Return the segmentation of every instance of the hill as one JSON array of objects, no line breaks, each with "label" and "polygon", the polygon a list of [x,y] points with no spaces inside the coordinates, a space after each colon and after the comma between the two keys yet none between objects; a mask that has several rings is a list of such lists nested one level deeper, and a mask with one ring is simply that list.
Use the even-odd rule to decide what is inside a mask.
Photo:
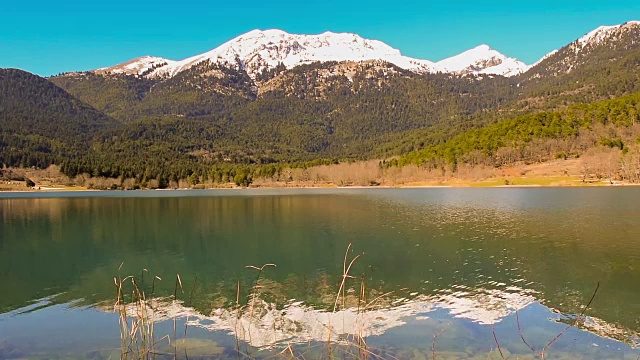
[{"label": "hill", "polygon": [[[3,100],[2,163],[8,166],[38,166],[58,164],[65,174],[73,177],[80,174],[116,178],[133,178],[142,185],[153,179],[164,185],[185,178],[232,180],[236,174],[275,173],[284,168],[358,160],[396,158],[392,164],[455,168],[457,164],[505,165],[498,153],[509,153],[508,160],[532,162],[538,152],[538,162],[553,156],[578,156],[603,142],[633,144],[635,108],[625,96],[640,92],[640,22],[631,22],[615,26],[598,28],[532,65],[516,72],[500,54],[483,45],[439,64],[451,72],[418,71],[378,55],[400,54],[383,44],[344,34],[326,34],[319,43],[317,37],[302,38],[274,32],[259,32],[237,38],[212,52],[174,63],[154,56],[91,72],[61,74],[47,80],[16,70],[3,70]],[[485,70],[494,66],[510,67],[509,77],[487,74]],[[576,148],[567,145],[589,131],[596,137]],[[325,48],[354,51],[335,58],[321,56]],[[620,97],[625,105],[610,107],[606,100]],[[467,139],[479,136],[489,142],[478,144]],[[623,121],[610,121],[620,117],[631,120],[631,127]],[[512,138],[511,128],[526,135]],[[578,110],[582,106],[595,106],[595,110]],[[565,145],[548,145],[552,139]],[[575,122],[563,123],[568,115]],[[312,61],[312,53],[323,61]]]},{"label": "hill", "polygon": [[52,163],[79,156],[87,151],[93,138],[104,131],[118,127],[120,123],[82,102],[44,78],[17,69],[0,69],[0,163],[9,166],[31,167],[29,166],[45,167]]},{"label": "hill", "polygon": [[632,21],[620,25],[600,27],[558,50],[549,54],[529,70],[516,78],[522,93],[513,108],[528,111],[561,107],[571,104],[597,101],[633,93],[640,91],[640,22]]}]

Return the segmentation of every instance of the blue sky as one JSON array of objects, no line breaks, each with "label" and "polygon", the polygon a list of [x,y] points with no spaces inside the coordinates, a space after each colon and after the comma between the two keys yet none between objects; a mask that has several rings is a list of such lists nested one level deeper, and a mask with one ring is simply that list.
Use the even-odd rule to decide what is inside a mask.
[{"label": "blue sky", "polygon": [[232,1],[169,1],[160,0],[145,2],[115,0],[99,2],[73,0],[53,1],[2,0],[0,7],[0,67],[16,67],[42,75],[50,75],[72,70],[86,70],[112,65],[143,55],[152,55],[180,59],[210,50],[228,40],[253,29],[277,28],[294,33],[314,34],[328,31],[356,33],[364,37],[381,40],[402,51],[404,55],[437,61],[484,43],[505,54],[531,64],[551,50],[561,47],[600,25],[612,25],[631,20],[640,20],[640,1],[615,0],[603,1],[580,0],[496,1],[390,1],[370,0],[364,1],[330,0],[284,1],[254,0]]}]

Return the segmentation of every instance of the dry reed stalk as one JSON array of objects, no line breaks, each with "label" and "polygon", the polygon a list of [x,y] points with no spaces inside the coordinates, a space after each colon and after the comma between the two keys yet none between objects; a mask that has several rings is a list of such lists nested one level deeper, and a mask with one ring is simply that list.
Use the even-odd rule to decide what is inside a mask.
[{"label": "dry reed stalk", "polygon": [[252,341],[251,332],[251,323],[253,319],[254,309],[256,299],[259,295],[259,291],[258,291],[261,287],[259,284],[260,277],[263,271],[267,267],[276,267],[276,265],[271,263],[267,263],[258,268],[258,267],[251,265],[246,266],[246,268],[254,269],[258,271],[254,285],[250,294],[251,301],[249,317],[249,326],[247,331],[249,338],[249,343],[253,342]]},{"label": "dry reed stalk", "polygon": [[236,320],[234,326],[235,330],[234,332],[236,343],[236,351],[239,359],[240,351],[240,345],[238,331],[238,323],[240,320],[240,281],[237,282],[236,297]]},{"label": "dry reed stalk", "polygon": [[[366,278],[363,273],[361,277],[360,289],[358,303],[358,314],[361,314],[363,318],[366,313],[366,306],[367,302],[366,291]],[[359,354],[361,359],[367,359],[367,346],[366,341],[362,334],[364,330],[364,324],[363,322],[358,326],[357,339],[357,345],[359,349]],[[361,310],[361,304],[364,304],[364,306]]]},{"label": "dry reed stalk", "polygon": [[[197,282],[197,275],[194,280],[190,294],[188,305],[191,306],[192,306],[193,298]],[[187,337],[187,331],[189,319],[189,315],[188,313],[186,319],[185,323],[185,327],[184,332],[183,339],[186,339]]]},{"label": "dry reed stalk", "polygon": [[558,334],[546,344],[543,348],[540,353],[541,359],[545,359],[545,354],[547,349],[563,335],[572,327],[574,327],[580,319],[584,317],[584,315],[591,304],[595,298],[600,286],[600,282],[597,282],[597,285],[588,303],[584,307],[580,314],[576,317],[572,323],[566,327]]},{"label": "dry reed stalk", "polygon": [[491,324],[492,331],[493,337],[500,355],[502,359],[506,359],[505,358],[502,351],[495,332],[495,325],[493,324]]},{"label": "dry reed stalk", "polygon": [[[168,335],[156,340],[155,335],[155,312],[153,308],[153,303],[155,291],[155,281],[162,279],[154,275],[151,286],[151,298],[148,297],[144,289],[144,273],[149,271],[146,269],[141,270],[140,282],[133,276],[129,276],[122,278],[121,273],[123,264],[121,264],[118,270],[118,276],[114,278],[114,284],[116,288],[116,301],[114,305],[114,309],[118,314],[120,327],[121,345],[121,359],[125,360],[132,359],[148,359],[160,354],[155,349],[156,345],[165,340],[171,345],[171,339]],[[129,283],[131,286],[131,297],[128,303],[125,297],[125,285]]]},{"label": "dry reed stalk", "polygon": [[[281,351],[278,355],[284,358],[291,359],[295,360],[298,359],[294,354],[292,349],[291,344],[288,344],[286,348]],[[286,358],[285,356],[286,353]]]},{"label": "dry reed stalk", "polygon": [[445,333],[451,325],[451,323],[450,323],[446,326],[443,329],[437,333],[433,335],[433,340],[431,349],[432,351],[432,359],[435,360],[436,356],[436,351],[435,353],[437,339]]},{"label": "dry reed stalk", "polygon": [[365,306],[365,310],[369,309],[378,301],[384,297],[388,296],[394,293],[396,291],[389,291],[389,292],[382,294],[375,298]]},{"label": "dry reed stalk", "polygon": [[[350,352],[349,348],[343,349],[341,351],[352,356],[352,357],[365,360],[371,357],[383,359],[380,355],[376,354],[369,350],[364,333],[366,331],[364,321],[366,313],[377,301],[393,292],[383,294],[368,302],[367,293],[366,277],[363,273],[361,277],[360,288],[358,296],[357,312],[358,316],[356,320],[357,331],[352,337],[352,341],[347,340],[347,346],[355,346],[357,349],[357,354]],[[342,297],[342,309],[346,308],[346,283],[347,279],[356,279],[350,273],[355,262],[359,259],[361,255],[356,255],[353,259],[349,260],[348,254],[352,247],[351,242],[346,250],[343,262],[343,271],[335,302],[334,301],[333,314],[337,311],[340,300]],[[329,352],[329,359],[334,357],[331,341],[331,335],[333,331],[333,327],[329,322],[328,329],[329,330],[327,344]],[[388,356],[390,359],[395,357]]]},{"label": "dry reed stalk", "polygon": [[[136,359],[148,358],[148,355],[153,352],[154,343],[152,329],[152,323],[148,318],[147,303],[143,294],[133,276],[128,276],[122,279],[120,275],[114,281],[117,291],[117,299],[114,307],[118,311],[121,330],[121,357],[128,360],[129,356]],[[133,314],[128,314],[127,309],[127,305],[124,296],[123,285],[130,279],[132,286],[131,300],[135,310]],[[129,317],[131,317],[131,323],[129,323]]]},{"label": "dry reed stalk", "polygon": [[[173,304],[175,305],[177,302],[177,293],[178,285],[180,288],[183,295],[184,291],[181,279],[179,274],[177,274],[176,279],[176,283],[174,289],[174,293]],[[173,320],[173,325],[174,335],[173,340],[174,338],[174,344],[177,340],[177,314],[175,314]],[[177,358],[177,345],[173,345],[174,351],[174,359]]]},{"label": "dry reed stalk", "polygon": [[521,338],[523,342],[532,352],[536,353],[535,349],[525,340],[523,331],[520,323],[519,312],[520,311],[516,310],[516,319],[519,332]]},{"label": "dry reed stalk", "polygon": [[[147,298],[144,288],[144,273],[149,271],[143,268],[139,283],[134,276],[121,277],[121,264],[117,276],[113,278],[117,296],[114,308],[118,312],[121,336],[121,359],[148,359],[153,355],[169,355],[157,353],[154,348],[160,341],[167,340],[171,348],[171,338],[168,334],[156,341],[154,331],[153,300],[155,292],[155,281],[163,279],[154,275],[151,285],[151,297]],[[384,357],[369,350],[366,340],[364,319],[367,312],[381,299],[393,293],[393,291],[382,294],[368,302],[366,277],[362,274],[357,305],[356,332],[351,338],[347,337],[345,343],[346,347],[337,347],[341,354],[364,360],[370,357],[379,358],[396,358],[384,353]],[[274,264],[265,264],[260,267],[246,266],[257,271],[256,279],[247,298],[248,302],[246,306],[240,305],[240,282],[238,281],[236,289],[236,318],[235,329],[237,354],[250,359],[250,354],[241,352],[238,325],[244,311],[249,310],[249,345],[251,341],[251,322],[254,316],[256,302],[262,288],[260,284],[261,275],[266,267],[277,266]],[[361,256],[360,254],[349,260],[349,251],[353,248],[350,242],[345,253],[341,278],[333,308],[333,314],[337,311],[341,299],[342,309],[346,308],[346,288],[347,279],[356,279],[350,273],[354,264]],[[544,360],[547,349],[571,328],[580,321],[596,297],[600,284],[598,283],[592,296],[579,315],[564,329],[547,343],[538,354]],[[292,344],[289,345],[274,357],[286,357],[290,359],[304,359],[304,352],[296,356]],[[328,330],[327,346],[329,359],[335,358],[334,349],[331,342],[333,327],[330,321],[326,326]],[[177,274],[173,297],[174,305],[178,300],[178,286],[184,295],[182,279]],[[517,310],[516,319],[521,339],[526,346],[535,353],[534,349],[525,339]],[[125,298],[125,286],[129,281],[132,286],[130,304],[133,310],[129,307]],[[447,330],[448,326],[433,336],[432,357],[435,360],[436,340]],[[501,358],[505,358],[496,334],[494,325],[492,325],[492,334]],[[190,292],[189,303],[192,303],[198,280],[196,276]],[[173,317],[174,327],[174,340],[177,340],[177,314]],[[187,317],[183,339],[187,338],[188,318]],[[277,342],[276,331],[274,322],[274,343]],[[177,346],[174,345],[174,358],[177,358]],[[354,345],[358,351],[353,353]],[[189,357],[185,348],[185,357]]]},{"label": "dry reed stalk", "polygon": [[350,262],[348,266],[347,265],[348,257],[348,253],[351,248],[352,244],[350,242],[345,253],[344,261],[343,266],[343,272],[342,279],[334,305],[333,312],[336,311],[340,296],[342,293],[343,305],[344,308],[345,300],[344,291],[345,291],[344,287],[347,278],[354,278],[353,276],[349,275],[349,271],[355,262],[360,256],[360,255],[355,256]]},{"label": "dry reed stalk", "polygon": [[[338,303],[342,294],[343,303],[342,304],[344,309],[345,299],[344,288],[347,278],[353,278],[353,276],[350,276],[348,272],[349,272],[353,264],[359,256],[358,254],[347,266],[349,249],[350,250],[352,245],[350,242],[345,253],[343,264],[343,270],[342,279],[339,288],[337,292],[336,298],[332,312],[335,313],[337,309]],[[333,357],[333,349],[331,341],[331,335],[333,331],[333,327],[330,321],[327,326],[328,330],[328,334],[327,343],[329,354],[329,358],[332,359]],[[343,327],[344,329],[344,322]]]}]

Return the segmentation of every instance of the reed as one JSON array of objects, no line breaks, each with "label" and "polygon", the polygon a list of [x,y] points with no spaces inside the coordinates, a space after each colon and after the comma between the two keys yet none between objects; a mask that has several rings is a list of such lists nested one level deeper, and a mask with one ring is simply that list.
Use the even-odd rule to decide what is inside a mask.
[{"label": "reed", "polygon": [[[340,334],[348,334],[343,316],[342,332],[332,322],[333,316],[326,325],[327,333],[326,341],[310,344],[306,347],[291,344],[281,345],[282,350],[270,356],[265,356],[251,348],[252,340],[252,327],[260,326],[261,316],[259,312],[264,310],[258,305],[264,302],[264,289],[262,276],[267,268],[276,267],[276,264],[268,263],[259,267],[251,265],[245,267],[256,272],[255,279],[250,284],[246,298],[240,296],[243,292],[241,282],[237,282],[235,292],[235,303],[231,307],[234,311],[235,324],[233,324],[237,359],[273,358],[299,359],[304,360],[308,358],[365,360],[372,359],[396,359],[391,354],[371,347],[366,340],[371,329],[367,328],[367,313],[375,309],[383,309],[389,304],[384,300],[394,292],[387,292],[377,296],[368,286],[366,273],[354,277],[354,266],[361,255],[349,256],[354,251],[349,243],[344,255],[342,273],[336,285],[336,293],[332,308],[328,308],[329,314],[334,314],[350,309],[356,311],[355,331],[344,337]],[[121,277],[122,264],[114,281],[116,292],[115,311],[118,315],[121,341],[121,360],[153,359],[157,356],[178,358],[177,347],[174,342],[178,341],[177,324],[177,312],[173,317],[173,336],[166,335],[158,339],[155,333],[156,312],[154,307],[160,299],[155,298],[156,281],[161,281],[161,277],[153,276],[150,287],[150,296],[145,291],[145,274],[149,270],[143,269],[138,280],[135,276]],[[590,299],[583,308],[580,314],[560,332],[537,350],[525,337],[518,310],[515,315],[519,334],[522,341],[537,359],[545,360],[551,346],[571,328],[584,319],[584,315],[594,300],[599,289],[599,282]],[[168,296],[175,308],[181,306],[179,296],[185,293],[181,276],[177,274],[172,296]],[[496,355],[503,359],[509,358],[508,352],[504,352],[493,325],[491,331],[495,345],[489,354],[490,357]],[[430,350],[432,359],[436,359],[436,341],[449,329],[450,323],[433,336]],[[189,292],[188,304],[193,305],[198,279],[196,276]],[[158,344],[166,341],[173,354],[162,353],[157,350]],[[273,319],[274,347],[278,342],[276,323]],[[189,318],[187,314],[182,338],[186,340]],[[184,356],[189,359],[186,346]]]},{"label": "reed", "polygon": [[[134,276],[127,276],[123,278],[120,274],[122,266],[121,264],[118,276],[114,278],[114,284],[116,288],[116,301],[114,305],[114,310],[118,315],[120,329],[121,349],[121,359],[148,359],[152,358],[157,354],[156,347],[159,343],[165,340],[171,340],[166,336],[156,340],[154,312],[152,306],[152,302],[148,300],[144,290]],[[155,288],[155,280],[162,280],[155,275],[152,282],[152,292]],[[131,291],[129,301],[125,300]],[[141,278],[141,282],[144,277],[144,269]]]}]

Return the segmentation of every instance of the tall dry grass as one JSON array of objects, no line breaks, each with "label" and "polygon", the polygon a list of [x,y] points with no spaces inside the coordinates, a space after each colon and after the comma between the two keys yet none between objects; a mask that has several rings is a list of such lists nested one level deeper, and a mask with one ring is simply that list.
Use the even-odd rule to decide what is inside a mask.
[{"label": "tall dry grass", "polygon": [[[386,292],[371,299],[365,274],[358,276],[353,275],[353,269],[361,254],[353,255],[353,245],[349,244],[344,254],[342,271],[330,312],[334,314],[347,309],[356,309],[357,315],[355,334],[339,329],[340,324],[328,322],[325,342],[303,346],[290,344],[276,344],[283,350],[267,355],[252,347],[252,325],[260,320],[259,314],[261,310],[258,305],[265,290],[262,280],[264,272],[277,266],[270,263],[259,266],[250,265],[245,267],[256,272],[255,280],[250,284],[246,299],[241,298],[241,282],[237,282],[234,310],[234,331],[237,359],[274,358],[301,359],[356,359],[360,360],[377,359],[396,359],[393,354],[371,347],[367,342],[368,327],[365,318],[369,311],[390,305],[389,297],[394,292]],[[144,284],[144,277],[147,270],[143,269],[139,278],[131,275],[124,277],[118,276],[114,278],[117,295],[114,310],[118,314],[121,340],[121,359],[131,360],[178,357],[176,344],[178,340],[177,325],[177,314],[173,318],[173,335],[158,336],[155,332],[156,312],[155,304],[160,304],[155,296],[156,281],[161,281],[161,277],[153,276],[149,294],[145,291],[149,286]],[[590,299],[583,308],[564,329],[537,349],[526,338],[517,310],[516,314],[517,328],[522,341],[535,358],[546,359],[552,345],[556,342],[569,330],[584,321],[586,312],[596,297],[600,284],[598,283]],[[507,359],[493,326],[490,326],[495,346],[489,354],[495,353],[503,359]],[[437,341],[448,329],[450,324],[433,334],[431,349],[432,360],[437,358]],[[177,305],[179,294],[185,295],[181,278],[177,274],[172,299],[173,305]],[[196,277],[190,291],[189,302],[193,301],[197,281]],[[159,352],[160,345],[165,343],[174,353]],[[188,316],[184,330],[183,339],[187,339]],[[184,357],[188,359],[188,348],[184,347]],[[357,290],[357,296],[346,289]]]}]

